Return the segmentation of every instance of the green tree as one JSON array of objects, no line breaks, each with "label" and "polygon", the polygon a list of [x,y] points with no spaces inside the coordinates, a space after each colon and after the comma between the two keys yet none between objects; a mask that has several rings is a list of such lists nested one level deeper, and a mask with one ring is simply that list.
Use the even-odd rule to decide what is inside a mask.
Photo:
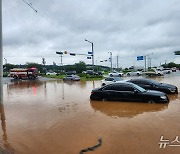
[{"label": "green tree", "polygon": [[4,71],[9,72],[9,70],[15,68],[15,65],[7,63],[8,64],[3,65],[3,70],[6,70]]},{"label": "green tree", "polygon": [[81,72],[86,70],[86,66],[85,62],[81,61],[78,62],[80,63],[75,63],[75,69],[77,73],[83,73]]}]

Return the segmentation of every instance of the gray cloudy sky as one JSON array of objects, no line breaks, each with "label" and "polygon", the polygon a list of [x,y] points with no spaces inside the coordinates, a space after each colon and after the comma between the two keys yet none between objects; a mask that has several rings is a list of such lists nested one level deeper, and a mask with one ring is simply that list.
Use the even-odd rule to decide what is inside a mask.
[{"label": "gray cloudy sky", "polygon": [[[117,54],[119,57],[119,66],[126,67],[134,65],[143,65],[144,61],[136,61],[136,56],[146,55],[152,53],[151,57],[153,66],[161,63],[174,61],[172,62],[180,63],[180,56],[175,56],[173,51],[180,50],[180,0],[93,0],[26,0],[26,2],[31,3],[34,8],[38,11],[37,13],[33,10],[21,0],[3,0],[3,44],[4,56],[7,60],[8,63],[19,64],[24,64],[27,62],[33,62],[42,63],[42,56],[46,59],[47,64],[52,64],[53,62],[60,63],[60,57],[54,53],[57,51],[62,51],[66,50],[73,53],[86,53],[91,50],[91,44],[83,40],[88,39],[94,43],[95,63],[100,64],[99,61],[109,58],[109,51],[113,52],[113,66],[116,66],[117,60],[116,61]],[[72,64],[78,62],[81,60],[87,63],[92,63],[84,56],[79,56],[73,57],[69,55],[64,55],[63,60],[63,64]],[[104,62],[103,65],[110,65],[109,62]]]}]

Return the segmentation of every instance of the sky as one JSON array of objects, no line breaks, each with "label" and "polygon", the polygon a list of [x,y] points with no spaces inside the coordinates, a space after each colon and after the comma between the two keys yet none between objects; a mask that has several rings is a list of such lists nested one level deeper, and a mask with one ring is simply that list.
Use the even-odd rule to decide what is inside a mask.
[{"label": "sky", "polygon": [[[3,33],[3,51],[4,63],[19,64],[24,64],[27,62],[33,62],[42,64],[42,58],[45,58],[47,64],[53,64],[54,61],[59,66],[61,62],[60,56],[56,54],[56,51],[68,51],[68,53],[87,54],[91,51],[92,44],[84,40],[86,39],[93,43],[94,47],[94,63],[99,65],[110,66],[110,61],[105,62],[104,60],[109,59],[111,51],[113,67],[117,67],[144,66],[145,60],[137,61],[137,56],[145,56],[149,59],[151,59],[151,66],[158,66],[162,64],[171,62],[180,63],[180,56],[175,56],[174,51],[180,51],[180,1],[178,0],[121,0],[36,0],[3,0],[2,11],[3,15],[2,19]],[[73,64],[82,61],[92,65],[92,60],[83,55],[72,56],[68,54],[63,54],[62,61],[63,64]]]}]

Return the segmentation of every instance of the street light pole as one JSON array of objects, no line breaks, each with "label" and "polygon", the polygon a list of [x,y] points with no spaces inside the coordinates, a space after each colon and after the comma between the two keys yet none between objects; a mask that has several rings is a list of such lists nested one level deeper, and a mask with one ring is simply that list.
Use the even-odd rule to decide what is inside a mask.
[{"label": "street light pole", "polygon": [[2,89],[3,83],[2,84],[3,76],[3,54],[2,39],[2,0],[0,0],[0,94],[1,92],[0,97],[0,101],[2,101],[3,97],[3,87]]},{"label": "street light pole", "polygon": [[93,45],[94,47],[93,42],[90,41],[86,39],[84,40],[90,43],[91,43],[92,47],[92,59],[93,71],[94,69],[94,50],[93,47],[94,49]]},{"label": "street light pole", "polygon": [[107,52],[110,53],[111,66],[111,73],[112,71],[112,52]]}]

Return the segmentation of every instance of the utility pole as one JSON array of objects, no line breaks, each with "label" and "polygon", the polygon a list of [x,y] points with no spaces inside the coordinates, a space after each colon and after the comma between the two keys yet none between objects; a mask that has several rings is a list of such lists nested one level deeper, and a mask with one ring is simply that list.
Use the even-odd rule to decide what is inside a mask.
[{"label": "utility pole", "polygon": [[2,44],[3,46],[2,41],[2,0],[0,0],[0,103],[3,99],[3,82],[2,84],[3,80],[3,49]]},{"label": "utility pole", "polygon": [[107,52],[110,53],[111,66],[111,73],[112,71],[112,52]]},{"label": "utility pole", "polygon": [[[145,72],[147,67],[146,66],[146,62],[147,60],[150,61],[148,59],[150,58],[148,57],[154,53],[151,53],[147,55],[144,55],[145,65]],[[151,66],[151,61],[150,64]],[[148,63],[148,65],[149,65],[149,64]],[[147,58],[147,59],[146,59],[146,58]]]},{"label": "utility pole", "polygon": [[117,54],[117,70],[119,67],[118,61],[119,57]]},{"label": "utility pole", "polygon": [[146,56],[144,56],[145,64],[145,73],[146,71]]},{"label": "utility pole", "polygon": [[60,52],[56,51],[56,54],[59,54],[61,58],[61,63],[62,71],[63,73],[63,63],[62,62],[63,52]]},{"label": "utility pole", "polygon": [[94,69],[94,46],[93,42],[89,41],[90,40],[85,39],[85,41],[90,43],[92,46],[92,59],[93,71]]}]

